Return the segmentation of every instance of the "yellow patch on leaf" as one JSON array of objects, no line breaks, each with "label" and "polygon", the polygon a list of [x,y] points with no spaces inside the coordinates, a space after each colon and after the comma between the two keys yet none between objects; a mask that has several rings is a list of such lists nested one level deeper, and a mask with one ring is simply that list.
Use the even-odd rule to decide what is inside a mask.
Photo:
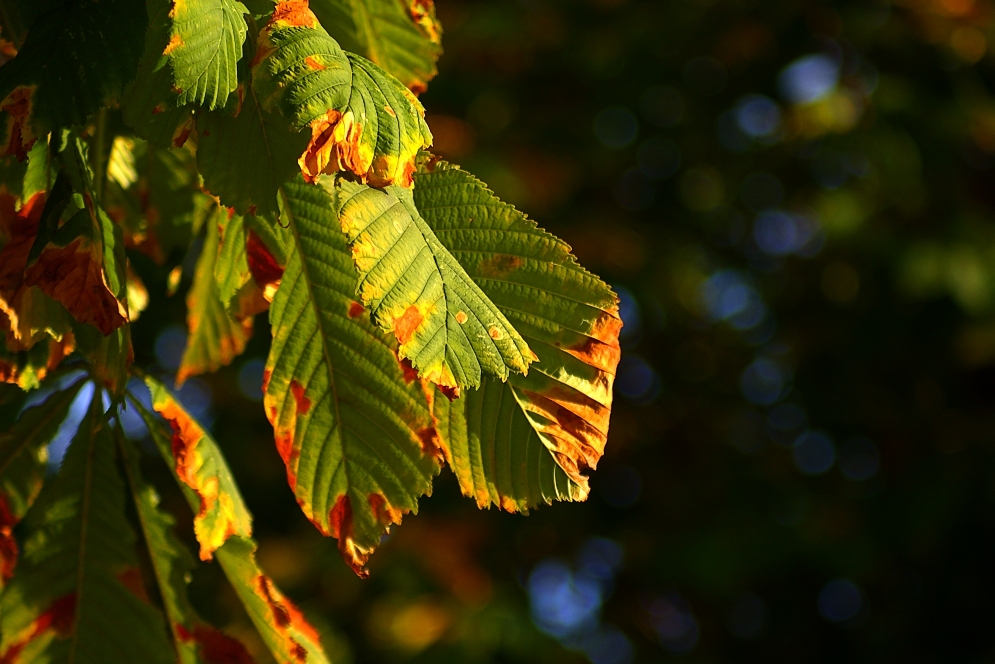
[{"label": "yellow patch on leaf", "polygon": [[272,24],[278,24],[284,27],[305,27],[313,29],[318,27],[319,23],[317,18],[310,9],[308,0],[282,0],[275,6],[270,22]]},{"label": "yellow patch on leaf", "polygon": [[164,56],[169,56],[172,52],[185,45],[181,37],[178,33],[174,33],[171,37],[164,50],[163,53]]},{"label": "yellow patch on leaf", "polygon": [[410,0],[409,11],[414,22],[423,30],[425,34],[433,43],[437,44],[441,43],[441,27],[438,21],[435,17],[433,0]]}]

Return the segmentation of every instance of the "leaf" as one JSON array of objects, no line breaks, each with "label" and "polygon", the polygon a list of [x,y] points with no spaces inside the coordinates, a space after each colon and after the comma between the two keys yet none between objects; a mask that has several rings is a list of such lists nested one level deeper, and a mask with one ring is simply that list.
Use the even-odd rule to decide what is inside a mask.
[{"label": "leaf", "polygon": [[195,534],[200,544],[200,560],[210,560],[217,549],[232,535],[251,537],[251,518],[217,444],[164,386],[152,377],[146,377],[145,381],[151,392],[153,409],[166,419],[172,429],[170,457],[174,462],[174,472],[183,483],[196,493],[199,502],[194,522]]},{"label": "leaf", "polygon": [[218,261],[220,225],[227,211],[219,207],[207,223],[206,238],[195,268],[193,284],[187,296],[187,324],[189,333],[175,382],[180,386],[188,377],[215,371],[230,364],[236,356],[242,353],[252,332],[252,317],[246,317],[240,323],[230,316],[221,297],[215,275],[215,268]]},{"label": "leaf", "polygon": [[285,0],[277,5],[270,20],[261,32],[253,65],[253,86],[264,109],[277,107],[296,129],[311,128],[311,140],[298,162],[306,180],[313,181],[318,175],[348,171],[375,186],[397,185],[410,187],[416,153],[432,143],[431,133],[424,119],[424,110],[412,93],[384,70],[361,57],[345,53],[321,26],[305,0]]},{"label": "leaf", "polygon": [[270,578],[262,572],[255,560],[256,543],[250,539],[234,536],[217,552],[217,559],[263,640],[278,661],[303,664],[320,664],[330,662],[322,649],[319,635],[300,610],[287,598],[283,595]]},{"label": "leaf", "polygon": [[[564,242],[539,228],[519,211],[497,199],[478,179],[454,166],[440,162],[417,173],[414,203],[436,235],[526,339],[539,358],[527,375],[512,375],[504,386],[491,378],[482,380],[481,390],[466,393],[464,413],[447,414],[443,403],[436,414],[455,423],[445,447],[465,494],[475,496],[479,505],[495,504],[512,512],[555,499],[583,500],[589,492],[585,472],[595,467],[604,450],[611,408],[614,375],[620,354],[618,337],[621,327],[616,296],[602,281],[579,266]],[[539,441],[566,475],[539,454]],[[460,421],[465,415],[465,434]]]},{"label": "leaf", "polygon": [[25,410],[8,430],[0,432],[0,589],[11,579],[17,561],[18,547],[11,530],[24,516],[28,509],[34,502],[43,484],[47,455],[47,445],[56,434],[71,405],[84,381],[79,381],[72,386],[54,393],[43,402]]},{"label": "leaf", "polygon": [[397,187],[378,190],[340,178],[334,184],[338,220],[348,239],[360,278],[357,290],[375,322],[395,336],[400,346],[400,355],[409,359],[424,380],[458,390],[479,385],[483,373],[505,380],[513,372],[525,373],[535,357],[524,339],[437,238],[415,208],[410,191]]},{"label": "leaf", "polygon": [[355,274],[344,238],[337,228],[330,194],[322,188],[303,183],[300,179],[285,186],[281,217],[293,233],[294,247],[270,311],[273,340],[264,375],[264,407],[275,432],[277,448],[287,466],[288,480],[304,512],[322,533],[336,537],[346,562],[362,577],[365,563],[393,522],[399,523],[404,512],[417,511],[417,499],[430,491],[432,478],[439,470],[437,436],[423,389],[401,365],[390,340],[368,321],[360,304],[354,301]]},{"label": "leaf", "polygon": [[106,336],[92,326],[84,324],[74,324],[73,334],[78,344],[78,350],[89,362],[94,377],[98,383],[116,397],[122,394],[129,378],[128,370],[134,359],[130,324],[119,328]]},{"label": "leaf", "polygon": [[172,24],[169,41],[163,52],[170,60],[174,74],[174,85],[179,91],[177,103],[205,105],[210,109],[221,108],[238,85],[236,67],[241,56],[247,28],[243,15],[249,12],[242,3],[235,0],[185,0],[173,3],[171,12]]},{"label": "leaf", "polygon": [[197,163],[204,180],[204,186],[227,207],[234,207],[239,214],[261,214],[274,211],[277,189],[297,172],[297,159],[307,142],[306,134],[290,130],[283,119],[271,112],[260,108],[252,91],[248,89],[240,105],[231,100],[227,109],[202,114],[196,123],[200,138],[197,151]]},{"label": "leaf", "polygon": [[40,15],[31,26],[24,43],[15,57],[0,68],[0,119],[5,127],[4,150],[23,158],[35,140],[52,130],[84,124],[90,114],[120,94],[124,87],[135,75],[147,23],[145,5],[134,0],[80,0],[62,3],[61,7]]},{"label": "leaf", "polygon": [[[297,608],[285,598],[276,586],[260,569],[255,560],[256,543],[247,536],[233,534],[216,552],[217,559],[265,644],[279,662],[306,664],[322,664],[328,662],[316,631]],[[155,419],[133,398],[133,404],[148,426],[152,438],[168,463],[173,466],[177,465],[169,435],[164,429],[162,422]],[[199,510],[200,499],[195,491],[177,476],[181,489],[193,510]],[[220,451],[216,447],[210,452],[212,461],[222,474],[230,477],[230,472]]]},{"label": "leaf", "polygon": [[187,549],[174,535],[174,521],[171,515],[159,508],[159,498],[155,489],[141,477],[138,451],[125,441],[123,434],[117,432],[116,441],[124,462],[123,466],[131,497],[134,502],[139,523],[169,625],[175,651],[180,664],[198,664],[202,661],[231,664],[252,664],[252,659],[241,643],[205,623],[197,614],[190,602],[187,593],[188,579],[196,564]]},{"label": "leaf", "polygon": [[313,0],[311,7],[321,24],[343,49],[360,55],[383,68],[416,94],[423,92],[431,79],[437,74],[436,63],[441,54],[441,27],[436,19],[433,3],[429,0]]},{"label": "leaf", "polygon": [[148,601],[141,580],[135,548],[135,536],[125,516],[125,490],[115,462],[113,437],[102,421],[99,391],[95,391],[94,399],[67,452],[58,475],[45,488],[26,519],[31,529],[18,570],[0,599],[0,662],[60,661],[167,664],[172,661],[162,616]]},{"label": "leaf", "polygon": [[145,0],[149,23],[142,55],[137,67],[138,73],[124,90],[121,106],[124,121],[142,137],[160,147],[183,146],[193,127],[193,108],[178,105],[178,96],[173,89],[173,74],[166,51],[170,40],[172,21],[169,15],[172,7],[172,0]]},{"label": "leaf", "polygon": [[230,215],[224,226],[221,248],[215,268],[215,278],[218,284],[219,295],[229,314],[237,320],[243,320],[248,317],[267,310],[280,283],[286,263],[285,234],[271,219],[248,215]]}]

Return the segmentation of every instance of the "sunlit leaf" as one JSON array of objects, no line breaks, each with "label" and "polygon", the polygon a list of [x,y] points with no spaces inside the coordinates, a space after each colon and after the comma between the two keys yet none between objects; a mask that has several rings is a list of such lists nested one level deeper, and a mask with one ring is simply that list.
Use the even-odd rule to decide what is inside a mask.
[{"label": "sunlit leaf", "polygon": [[251,537],[251,515],[245,506],[240,493],[215,441],[164,386],[152,377],[146,377],[145,381],[151,392],[153,408],[168,422],[173,432],[169,453],[175,464],[173,469],[179,480],[196,493],[198,500],[194,522],[195,533],[200,544],[200,560],[210,560],[215,552],[229,537],[236,535]]},{"label": "sunlit leaf", "polygon": [[310,182],[320,174],[349,171],[376,186],[397,185],[410,186],[416,153],[432,141],[421,105],[409,90],[385,71],[362,57],[345,53],[322,27],[306,3],[299,0],[286,0],[277,5],[270,21],[260,34],[258,47],[253,63],[253,86],[264,108],[278,108],[296,129],[311,128],[311,140],[299,161],[302,173]]},{"label": "sunlit leaf", "polygon": [[98,391],[67,452],[58,475],[47,484],[26,519],[30,533],[16,573],[0,599],[0,660],[11,662],[79,662],[167,664],[176,660],[171,656],[163,615],[148,602],[135,549],[135,536],[125,514],[125,488],[115,461],[114,439],[103,421]]},{"label": "sunlit leaf", "polygon": [[174,74],[174,84],[178,92],[178,104],[192,103],[206,106],[211,109],[223,107],[229,95],[237,88],[236,65],[241,56],[247,28],[243,15],[248,12],[243,4],[234,0],[185,0],[173,3],[170,15],[172,22],[169,41],[163,52],[170,60]]},{"label": "sunlit leaf", "polygon": [[207,624],[198,616],[188,598],[187,587],[195,563],[187,548],[175,537],[173,517],[159,507],[159,498],[154,488],[141,477],[139,454],[118,432],[117,440],[130,495],[135,505],[141,534],[145,541],[152,569],[170,627],[173,645],[180,664],[197,664],[202,663],[251,664],[252,660],[242,644]]},{"label": "sunlit leaf", "polygon": [[[400,355],[410,360],[423,379],[456,390],[479,385],[483,374],[505,380],[511,373],[526,373],[535,356],[510,322],[467,273],[457,260],[439,240],[415,208],[410,191],[397,186],[381,190],[339,178],[334,185],[338,220],[348,239],[360,278],[357,290],[372,319],[395,336],[400,346]],[[325,187],[332,188],[331,182],[322,182]]]},{"label": "sunlit leaf", "polygon": [[[588,493],[587,470],[595,467],[604,450],[612,402],[612,385],[620,354],[618,339],[621,326],[615,294],[599,279],[582,268],[570,253],[570,247],[497,198],[474,176],[441,161],[418,172],[414,194],[415,204],[440,241],[457,257],[466,271],[517,328],[538,357],[527,375],[512,374],[505,384],[485,378],[479,391],[468,391],[460,402],[441,404],[436,415],[452,424],[445,448],[465,493],[475,497],[481,506],[494,504],[514,512],[555,499],[585,499]],[[446,410],[458,408],[463,401],[464,412],[450,414]]]},{"label": "sunlit leaf", "polygon": [[435,64],[441,54],[441,27],[435,17],[435,10],[431,0],[313,0],[310,5],[322,25],[344,50],[359,54],[384,69],[417,94],[425,90],[427,83],[438,73]]},{"label": "sunlit leaf", "polygon": [[144,4],[133,0],[84,0],[77,2],[64,2],[39,16],[31,26],[24,43],[15,57],[0,68],[0,124],[3,128],[4,152],[23,158],[35,140],[54,129],[84,124],[90,114],[119,94],[135,74],[143,43],[147,18]]},{"label": "sunlit leaf", "polygon": [[66,389],[55,392],[42,403],[29,408],[22,413],[10,428],[0,433],[0,589],[12,577],[17,560],[18,548],[12,529],[21,520],[37,496],[43,484],[47,455],[46,446],[56,434],[82,384],[82,380]]},{"label": "sunlit leaf", "polygon": [[214,371],[231,363],[235,357],[242,353],[251,334],[253,320],[251,316],[236,321],[229,313],[222,298],[215,276],[215,270],[219,257],[219,237],[222,218],[228,214],[226,209],[218,207],[212,217],[207,221],[206,238],[195,268],[193,284],[187,296],[187,324],[189,333],[176,379],[177,386],[182,384],[188,377]]},{"label": "sunlit leaf", "polygon": [[437,437],[422,387],[398,361],[392,342],[369,321],[362,305],[354,300],[356,277],[347,245],[334,217],[330,193],[299,180],[286,186],[280,221],[289,225],[296,243],[270,311],[273,341],[266,367],[264,407],[275,431],[277,447],[287,466],[288,480],[305,513],[322,532],[337,537],[341,553],[357,573],[363,574],[363,566],[391,524],[399,522],[404,512],[417,510],[418,497],[430,491],[432,477],[439,471]]},{"label": "sunlit leaf", "polygon": [[[256,543],[247,536],[233,533],[215,553],[217,560],[242,603],[265,644],[277,661],[298,664],[322,664],[328,662],[316,631],[292,602],[286,599],[269,577],[264,574],[255,561]],[[157,447],[170,465],[178,465],[178,458],[174,456],[175,446],[162,422],[155,419],[138,402],[132,402],[143,418]],[[180,487],[193,510],[197,511],[202,504],[197,492],[178,477]],[[220,451],[215,447],[210,457],[221,475],[231,477],[230,471]],[[237,658],[232,664],[243,664]]]}]

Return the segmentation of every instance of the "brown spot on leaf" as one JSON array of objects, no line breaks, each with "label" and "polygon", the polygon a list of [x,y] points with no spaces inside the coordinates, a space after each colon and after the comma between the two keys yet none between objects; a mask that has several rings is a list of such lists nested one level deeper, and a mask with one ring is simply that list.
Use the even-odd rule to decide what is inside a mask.
[{"label": "brown spot on leaf", "polygon": [[185,144],[195,127],[195,117],[191,114],[180,124],[175,129],[172,136],[172,143],[175,148],[180,148]]},{"label": "brown spot on leaf", "polygon": [[284,271],[284,267],[280,265],[267,246],[255,232],[250,229],[247,235],[247,242],[246,246],[248,266],[255,282],[262,291],[262,296],[267,302],[271,302],[281,281]]},{"label": "brown spot on leaf", "polygon": [[364,550],[356,544],[353,538],[353,514],[351,504],[348,495],[342,494],[337,499],[328,516],[328,520],[330,527],[330,534],[338,540],[338,547],[343,558],[356,574],[362,578],[367,578],[368,572],[363,568],[373,550]]},{"label": "brown spot on leaf", "polygon": [[403,315],[395,319],[393,326],[396,338],[399,344],[403,345],[407,343],[424,320],[424,316],[416,305],[410,305],[405,311]]},{"label": "brown spot on leaf", "polygon": [[400,522],[403,515],[403,511],[393,507],[385,497],[379,493],[370,493],[368,499],[371,509],[377,521],[386,526]]},{"label": "brown spot on leaf", "polygon": [[168,43],[163,52],[163,56],[168,56],[177,49],[185,45],[181,37],[178,33],[172,34]]},{"label": "brown spot on leaf", "polygon": [[488,278],[501,279],[506,277],[512,272],[516,270],[522,265],[523,261],[521,257],[503,254],[497,254],[483,261],[479,265],[478,270],[481,275]]},{"label": "brown spot on leaf", "polygon": [[395,351],[395,356],[402,371],[404,383],[409,384],[418,378],[418,373],[411,363],[410,359],[399,357]]},{"label": "brown spot on leaf", "polygon": [[451,386],[437,385],[439,391],[443,393],[447,398],[450,402],[454,401],[459,398],[460,394],[460,390],[458,386]]},{"label": "brown spot on leaf", "polygon": [[61,638],[67,637],[72,629],[75,617],[76,593],[70,593],[55,600],[50,604],[48,609],[36,618],[31,624],[15,637],[6,636],[10,645],[0,655],[0,664],[15,664],[19,662],[21,652],[33,641],[51,631]]},{"label": "brown spot on leaf", "polygon": [[444,455],[442,451],[440,435],[435,427],[427,427],[418,431],[417,434],[419,440],[422,453],[435,459],[441,464],[444,459]]},{"label": "brown spot on leaf", "polygon": [[495,327],[491,327],[488,331],[490,337],[495,340],[499,340],[503,337],[503,333],[499,328]]},{"label": "brown spot on leaf", "polygon": [[27,154],[35,142],[36,138],[31,129],[29,120],[31,116],[33,102],[32,97],[36,86],[17,86],[0,104],[0,110],[7,113],[6,142],[2,155],[14,155],[18,160],[23,161],[27,158]]},{"label": "brown spot on leaf", "polygon": [[306,396],[304,387],[296,379],[292,379],[290,385],[292,395],[296,403],[296,411],[298,415],[304,415],[311,409],[311,400]]},{"label": "brown spot on leaf", "polygon": [[263,393],[267,392],[270,378],[271,374],[271,370],[267,368],[268,369],[264,369],[261,389]]},{"label": "brown spot on leaf", "polygon": [[6,494],[0,493],[0,577],[4,584],[13,576],[18,557],[18,546],[13,534],[13,528],[19,520],[11,512]]},{"label": "brown spot on leaf", "polygon": [[462,325],[466,323],[468,319],[468,315],[463,311],[458,311],[455,316],[458,323]]},{"label": "brown spot on leaf", "polygon": [[419,95],[423,93],[427,90],[427,86],[425,82],[417,79],[413,79],[408,85],[408,89],[415,95]]},{"label": "brown spot on leaf", "polygon": [[121,571],[117,576],[119,582],[133,594],[145,603],[150,603],[150,601],[141,572],[137,567],[128,567]]},{"label": "brown spot on leaf", "polygon": [[410,0],[409,9],[410,14],[415,23],[420,27],[428,38],[434,43],[441,43],[441,29],[437,20],[435,17],[433,0]]},{"label": "brown spot on leaf", "polygon": [[205,664],[254,664],[254,660],[241,642],[214,628],[204,625],[196,625],[191,633],[181,624],[175,624],[174,629],[179,640],[183,643],[194,642],[198,644],[198,654]]},{"label": "brown spot on leaf", "polygon": [[364,313],[365,309],[359,302],[351,301],[348,310],[348,314],[349,318],[356,318],[360,316]]}]

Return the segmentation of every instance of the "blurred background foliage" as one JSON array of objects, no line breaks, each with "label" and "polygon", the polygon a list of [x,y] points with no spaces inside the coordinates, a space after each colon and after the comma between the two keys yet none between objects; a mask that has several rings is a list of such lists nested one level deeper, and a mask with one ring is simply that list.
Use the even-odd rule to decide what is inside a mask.
[{"label": "blurred background foliage", "polygon": [[[625,324],[611,435],[588,502],[541,508],[528,517],[477,511],[445,470],[432,496],[391,535],[371,561],[371,579],[361,582],[296,508],[260,404],[259,387],[267,335],[263,316],[245,355],[219,374],[187,381],[180,396],[213,427],[255,516],[260,563],[317,623],[336,662],[592,662],[598,664],[668,661],[991,661],[995,580],[995,227],[991,212],[995,194],[995,2],[988,0],[811,1],[784,0],[438,0],[446,51],[424,101],[439,153],[488,181],[498,194],[571,243],[581,261],[618,289]],[[136,360],[175,372],[185,339],[183,294],[190,284],[196,251],[190,253],[176,294],[167,298],[168,272],[137,258],[151,304],[134,327]],[[206,616],[251,639],[250,626],[213,565],[200,570],[191,590]],[[190,521],[178,493],[163,500]]]}]

